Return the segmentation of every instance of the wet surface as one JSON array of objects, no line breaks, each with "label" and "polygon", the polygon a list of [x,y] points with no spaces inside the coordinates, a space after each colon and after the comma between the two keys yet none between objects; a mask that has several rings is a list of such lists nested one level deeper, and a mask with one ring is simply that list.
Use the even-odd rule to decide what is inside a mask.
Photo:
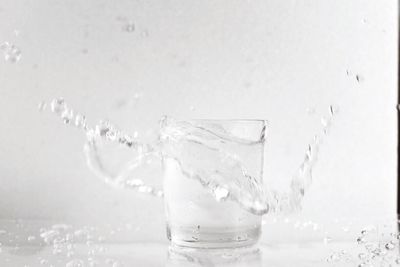
[{"label": "wet surface", "polygon": [[[332,235],[326,235],[322,238],[316,236],[310,239],[305,238],[322,230],[317,230],[316,224],[309,222],[305,223],[314,225],[307,231],[298,227],[299,222],[294,222],[292,231],[283,227],[291,225],[287,218],[274,224],[270,223],[264,224],[263,236],[257,246],[233,249],[195,249],[172,246],[161,236],[157,241],[146,237],[146,229],[133,224],[110,225],[101,227],[97,226],[81,226],[44,221],[0,220],[0,266],[63,266],[70,267],[93,266],[167,266],[267,266],[271,267],[288,266],[389,266],[400,266],[399,242],[400,236],[394,223],[366,224],[363,228],[340,227],[341,237],[330,228]],[[274,239],[270,232],[272,228],[281,233],[279,239]],[[286,238],[282,235],[291,234],[292,238]],[[302,237],[295,235],[301,232],[305,233]],[[321,232],[327,232],[327,227]],[[343,222],[339,224],[348,225]]]},{"label": "wet surface", "polygon": [[[95,255],[88,255],[86,244],[75,244],[75,253],[68,257],[64,255],[54,255],[52,247],[21,246],[17,249],[3,246],[0,256],[0,266],[7,266],[121,266],[218,266],[247,266],[251,267],[260,266],[278,267],[283,266],[378,266],[389,266],[389,262],[385,265],[378,261],[373,265],[360,265],[360,260],[357,256],[359,251],[354,248],[354,242],[334,242],[328,245],[318,242],[307,242],[299,244],[284,244],[277,246],[271,246],[261,245],[251,248],[232,250],[177,250],[169,247],[167,243],[145,243],[111,244],[103,245],[104,251]],[[345,255],[341,259],[330,257],[336,253]],[[391,266],[396,266],[394,258]]]}]

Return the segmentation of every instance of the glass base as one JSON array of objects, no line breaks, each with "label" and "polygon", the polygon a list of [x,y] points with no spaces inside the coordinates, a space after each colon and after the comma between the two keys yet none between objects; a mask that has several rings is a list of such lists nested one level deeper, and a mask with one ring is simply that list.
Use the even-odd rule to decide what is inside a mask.
[{"label": "glass base", "polygon": [[173,227],[167,224],[167,236],[173,245],[184,247],[197,248],[235,248],[255,245],[260,237],[261,233],[261,228],[260,226],[248,228],[213,228],[183,227]]}]

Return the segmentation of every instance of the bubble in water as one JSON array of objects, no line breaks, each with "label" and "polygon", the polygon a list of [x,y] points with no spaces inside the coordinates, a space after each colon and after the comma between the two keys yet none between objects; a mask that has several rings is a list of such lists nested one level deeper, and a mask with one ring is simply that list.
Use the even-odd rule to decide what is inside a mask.
[{"label": "bubble in water", "polygon": [[21,58],[22,53],[20,49],[15,45],[8,42],[3,42],[5,43],[0,44],[0,50],[4,51],[3,52],[5,61],[12,63],[14,63],[18,62]]}]

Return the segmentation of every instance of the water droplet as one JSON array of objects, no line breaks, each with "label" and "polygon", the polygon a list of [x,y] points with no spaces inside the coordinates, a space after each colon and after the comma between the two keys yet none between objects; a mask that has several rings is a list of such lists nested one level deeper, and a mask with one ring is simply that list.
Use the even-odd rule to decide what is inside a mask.
[{"label": "water droplet", "polygon": [[122,267],[123,266],[122,263],[117,262],[119,261],[115,261],[112,265],[112,267]]},{"label": "water droplet", "polygon": [[46,109],[47,105],[47,103],[45,101],[41,101],[38,105],[38,110],[40,111],[44,111]]},{"label": "water droplet", "polygon": [[48,260],[44,259],[40,259],[39,263],[42,265],[46,265],[50,262]]},{"label": "water droplet", "polygon": [[51,109],[52,112],[58,115],[60,115],[65,111],[66,107],[66,106],[65,102],[63,98],[55,98],[57,99],[53,99],[50,105]]},{"label": "water droplet", "polygon": [[135,30],[135,26],[134,22],[130,21],[128,22],[123,26],[123,30],[126,32],[134,32]]},{"label": "water droplet", "polygon": [[358,255],[359,259],[364,260],[366,257],[367,259],[367,254],[363,253],[359,253]]},{"label": "water droplet", "polygon": [[371,251],[375,256],[380,256],[384,254],[386,252],[383,251],[379,248],[375,248],[375,249]]},{"label": "water droplet", "polygon": [[82,260],[78,259],[75,259],[71,261],[66,264],[66,267],[84,267],[84,262]]},{"label": "water droplet", "polygon": [[19,61],[21,57],[22,53],[20,49],[15,45],[7,42],[3,42],[5,43],[0,44],[0,48],[3,52],[5,60],[6,61],[11,63],[15,63]]},{"label": "water droplet", "polygon": [[340,253],[336,253],[336,252],[332,254],[325,260],[328,262],[339,262],[341,258],[339,254]]},{"label": "water droplet", "polygon": [[66,109],[62,112],[61,117],[62,119],[65,124],[69,124],[73,118],[74,117],[74,113],[73,110],[69,109]]},{"label": "water droplet", "polygon": [[141,36],[144,37],[148,37],[149,35],[148,31],[147,30],[143,30],[141,33]]},{"label": "water droplet", "polygon": [[84,128],[86,125],[86,119],[84,115],[79,114],[78,113],[75,117],[74,125],[79,128]]},{"label": "water droplet", "polygon": [[357,243],[360,244],[366,243],[365,242],[364,237],[358,237],[357,239]]},{"label": "water droplet", "polygon": [[364,230],[361,231],[361,235],[365,235],[369,232],[368,231],[364,229]]},{"label": "water droplet", "polygon": [[221,201],[226,199],[229,195],[229,190],[223,187],[222,187],[219,186],[214,189],[214,194],[217,201]]},{"label": "water droplet", "polygon": [[338,113],[339,111],[339,107],[335,105],[330,105],[329,108],[330,115],[332,116]]},{"label": "water droplet", "polygon": [[45,243],[49,243],[55,239],[59,234],[59,232],[54,230],[49,230],[47,231],[46,231],[40,234],[40,237],[43,239]]},{"label": "water droplet", "polygon": [[327,127],[328,125],[328,121],[326,117],[322,117],[321,119],[321,123],[323,127]]},{"label": "water droplet", "polygon": [[358,74],[355,76],[358,83],[360,83],[364,81],[364,77],[362,75]]},{"label": "water droplet", "polygon": [[392,243],[390,242],[385,244],[385,248],[388,250],[393,250],[395,247],[396,246]]}]

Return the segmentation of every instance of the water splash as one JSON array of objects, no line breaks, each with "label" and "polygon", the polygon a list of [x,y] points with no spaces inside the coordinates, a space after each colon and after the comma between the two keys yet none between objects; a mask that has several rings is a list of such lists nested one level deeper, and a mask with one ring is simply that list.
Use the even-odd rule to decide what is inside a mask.
[{"label": "water splash", "polygon": [[333,252],[326,260],[337,266],[336,264],[350,261],[361,267],[368,266],[386,266],[388,267],[400,264],[399,250],[399,244],[400,236],[398,231],[393,232],[383,231],[382,232],[378,231],[378,227],[372,226],[368,226],[359,232],[358,236],[356,238],[354,243],[356,247],[351,248],[353,254],[349,253]]},{"label": "water splash", "polygon": [[290,191],[287,193],[281,193],[274,191],[269,192],[269,201],[271,210],[275,212],[281,212],[286,213],[300,210],[301,208],[302,200],[306,192],[309,188],[312,182],[313,176],[313,169],[317,161],[319,153],[319,149],[324,139],[328,133],[335,115],[336,115],[339,109],[335,106],[331,105],[329,108],[329,116],[321,118],[322,130],[314,136],[313,141],[308,146],[306,150],[304,159],[297,171],[292,178],[291,182]]},{"label": "water splash", "polygon": [[[256,215],[262,215],[268,213],[286,213],[300,210],[302,201],[312,182],[313,168],[318,158],[319,148],[328,133],[335,115],[338,111],[337,107],[329,106],[328,115],[321,119],[322,130],[316,134],[306,150],[304,159],[292,179],[289,192],[283,193],[264,189],[258,177],[249,171],[237,155],[229,153],[221,144],[228,142],[239,144],[250,145],[260,142],[264,142],[265,126],[258,141],[248,140],[232,135],[219,125],[203,125],[190,121],[178,121],[165,117],[160,120],[160,131],[158,139],[149,144],[140,142],[137,134],[132,136],[122,131],[108,121],[103,120],[93,126],[88,124],[85,116],[72,110],[61,97],[52,100],[50,105],[51,111],[65,123],[81,130],[86,134],[87,141],[84,146],[84,151],[89,168],[104,181],[112,186],[131,189],[138,192],[159,197],[163,196],[160,179],[151,185],[147,180],[150,175],[148,169],[156,169],[161,174],[161,161],[166,158],[175,160],[186,177],[196,180],[219,201],[235,201],[244,209]],[[188,154],[184,155],[180,152],[164,148],[167,142],[179,143],[191,146],[197,151],[205,156],[213,158],[213,165],[206,166],[192,155]],[[146,183],[140,175],[146,176]]]},{"label": "water splash", "polygon": [[[84,151],[88,167],[99,177],[107,183],[113,186],[132,189],[138,192],[153,195],[159,197],[163,196],[162,190],[158,189],[157,187],[146,184],[136,176],[132,176],[131,172],[147,165],[151,165],[152,162],[160,162],[159,154],[156,149],[150,145],[141,143],[137,138],[137,133],[132,136],[120,130],[108,121],[104,120],[100,121],[92,127],[87,123],[86,116],[76,112],[67,105],[63,98],[54,98],[50,104],[51,112],[61,119],[63,123],[72,126],[81,130],[85,133],[87,140],[84,146]],[[123,164],[116,164],[111,162],[114,155],[116,160],[121,160],[122,156],[121,154],[125,154],[127,159]]]}]

